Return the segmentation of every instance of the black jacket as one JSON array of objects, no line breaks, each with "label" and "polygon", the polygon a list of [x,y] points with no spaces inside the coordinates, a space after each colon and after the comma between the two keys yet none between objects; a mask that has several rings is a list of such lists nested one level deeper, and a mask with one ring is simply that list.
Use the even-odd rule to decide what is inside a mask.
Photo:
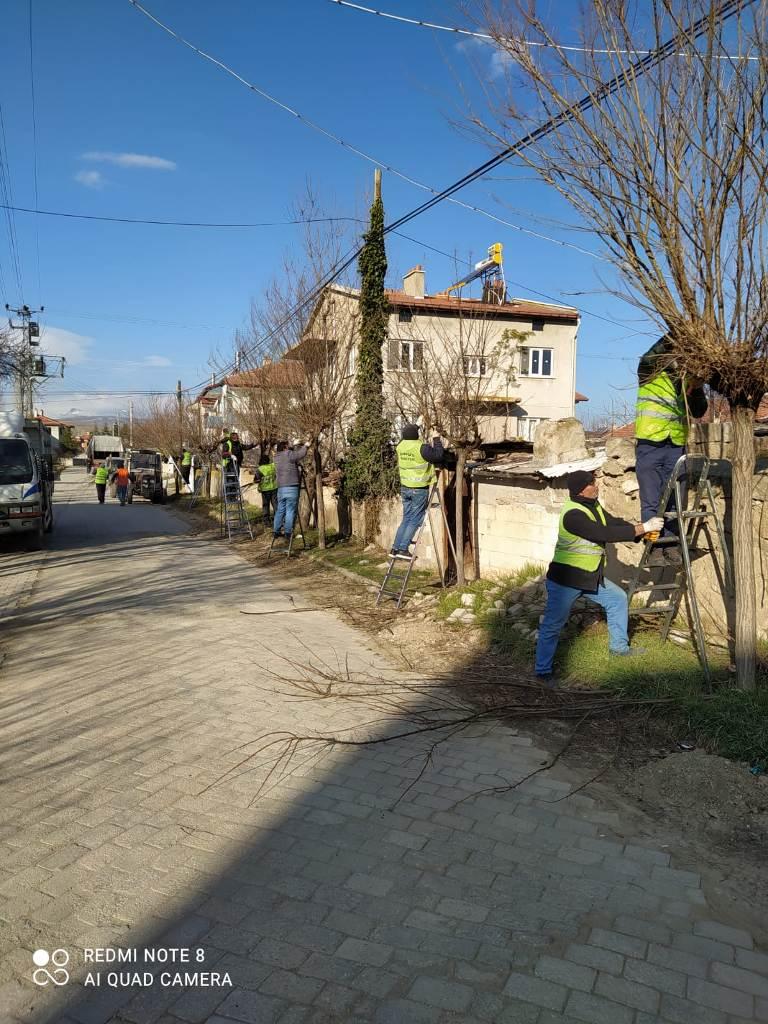
[{"label": "black jacket", "polygon": [[[577,536],[602,545],[619,542],[632,541],[636,539],[634,525],[622,519],[612,516],[603,508],[606,526],[598,519],[594,522],[586,512],[576,509],[571,509],[564,515],[563,524],[566,530]],[[595,592],[603,579],[605,557],[604,554],[596,571],[591,572],[571,566],[554,562],[550,563],[547,578],[553,582],[566,586],[589,592]],[[599,505],[599,501],[576,498],[577,503],[594,511]]]},{"label": "black jacket", "polygon": [[[658,341],[646,352],[641,356],[638,366],[638,382],[640,386],[649,382],[652,378],[665,371],[669,374],[678,395],[682,394],[683,388],[683,380],[677,369],[668,338],[664,337]],[[699,418],[707,412],[708,401],[703,387],[694,388],[687,394],[686,401],[687,407],[692,418]],[[672,444],[668,438],[660,442],[649,441],[644,439],[637,442],[657,447]]]}]

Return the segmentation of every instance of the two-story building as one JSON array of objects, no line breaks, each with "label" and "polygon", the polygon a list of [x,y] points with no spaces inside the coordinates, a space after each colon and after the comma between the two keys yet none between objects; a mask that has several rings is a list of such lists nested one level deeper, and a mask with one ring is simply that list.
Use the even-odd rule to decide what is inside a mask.
[{"label": "two-story building", "polygon": [[[419,390],[443,387],[461,391],[475,401],[480,435],[488,443],[516,439],[531,440],[540,421],[573,416],[576,402],[588,400],[575,391],[576,351],[579,315],[575,308],[514,298],[499,302],[462,298],[447,293],[427,295],[424,268],[417,265],[404,276],[402,289],[386,291],[390,309],[387,340],[383,353],[385,402],[388,415],[396,424],[419,417]],[[315,335],[321,322],[324,330],[345,332],[358,320],[359,290],[333,284],[326,289],[308,324]],[[343,349],[347,374],[355,374],[356,346],[354,342]],[[347,426],[355,409],[349,408],[341,418]]]}]

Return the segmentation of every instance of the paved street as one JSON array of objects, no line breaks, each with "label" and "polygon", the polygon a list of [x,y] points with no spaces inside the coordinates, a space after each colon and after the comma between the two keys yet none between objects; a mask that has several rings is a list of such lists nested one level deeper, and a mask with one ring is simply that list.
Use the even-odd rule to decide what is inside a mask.
[{"label": "paved street", "polygon": [[[634,834],[632,824],[582,794],[567,795],[584,781],[560,765],[509,793],[471,794],[523,778],[547,758],[526,736],[501,727],[454,736],[439,747],[423,773],[424,740],[330,750],[304,749],[269,773],[284,745],[257,752],[259,736],[353,731],[373,717],[361,705],[302,697],[285,679],[312,659],[388,677],[395,673],[357,632],[324,611],[283,610],[286,590],[217,541],[191,536],[173,512],[138,501],[131,507],[97,506],[81,471],[69,471],[58,487],[57,529],[19,591],[15,575],[31,558],[19,551],[0,553],[0,602],[4,608],[1,675],[0,908],[0,1021],[255,1024],[489,1024],[654,1024],[736,1024],[768,1020],[768,958],[738,921],[722,920],[709,906],[697,872],[682,869],[663,848]],[[196,984],[163,983],[157,966],[146,967],[146,948],[192,950],[183,971],[200,972]],[[69,983],[54,985],[55,960],[33,984],[33,950],[66,950]],[[84,963],[84,950],[115,947],[138,951],[133,963]],[[380,720],[370,732],[378,736],[392,726]],[[85,986],[89,970],[102,981]]]}]

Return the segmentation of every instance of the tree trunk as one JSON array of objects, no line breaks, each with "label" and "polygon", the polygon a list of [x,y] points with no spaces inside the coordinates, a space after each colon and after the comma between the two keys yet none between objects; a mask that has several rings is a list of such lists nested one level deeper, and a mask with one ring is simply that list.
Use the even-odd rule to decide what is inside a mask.
[{"label": "tree trunk", "polygon": [[326,524],[322,478],[322,466],[321,453],[316,442],[313,452],[314,474],[314,487],[316,514],[316,518],[318,533],[318,546],[321,550],[326,548]]},{"label": "tree trunk", "polygon": [[466,583],[464,560],[464,472],[466,461],[466,449],[458,448],[455,484],[455,538],[456,560],[456,582],[458,586],[462,586]]},{"label": "tree trunk", "polygon": [[733,454],[732,461],[732,524],[735,582],[735,658],[737,686],[743,690],[755,689],[757,627],[753,537],[752,503],[755,463],[754,438],[754,409],[732,405]]}]

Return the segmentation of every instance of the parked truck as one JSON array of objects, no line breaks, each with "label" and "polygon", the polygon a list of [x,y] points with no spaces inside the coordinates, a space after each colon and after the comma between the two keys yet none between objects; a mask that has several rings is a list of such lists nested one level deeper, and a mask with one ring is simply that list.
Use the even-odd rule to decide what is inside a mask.
[{"label": "parked truck", "polygon": [[161,456],[156,450],[145,449],[141,450],[128,450],[126,454],[126,463],[130,473],[132,487],[129,502],[136,495],[155,503],[165,503],[166,493],[163,484],[163,461]]},{"label": "parked truck", "polygon": [[110,457],[122,457],[124,450],[122,439],[118,436],[108,435],[93,435],[88,442],[86,457],[86,466],[88,474],[96,469]]},{"label": "parked truck", "polygon": [[25,536],[29,550],[36,550],[42,547],[44,534],[53,529],[53,497],[54,485],[53,462],[53,440],[50,432],[37,419],[25,419],[20,413],[5,413],[0,416],[0,537],[21,534]]}]

